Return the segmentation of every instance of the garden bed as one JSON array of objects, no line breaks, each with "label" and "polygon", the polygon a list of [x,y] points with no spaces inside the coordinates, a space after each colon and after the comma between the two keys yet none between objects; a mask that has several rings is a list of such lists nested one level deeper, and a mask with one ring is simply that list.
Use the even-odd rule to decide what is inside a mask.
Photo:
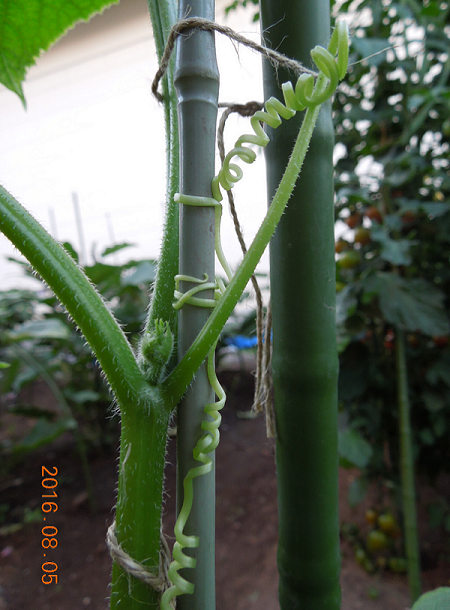
[{"label": "garden bed", "polygon": [[[106,530],[113,520],[117,474],[117,451],[91,456],[91,467],[95,487],[96,515],[90,513],[80,464],[70,436],[64,435],[52,446],[34,454],[0,483],[2,503],[11,506],[7,521],[23,519],[23,507],[27,507],[28,516],[39,513],[41,501],[41,466],[59,468],[59,508],[51,523],[58,528],[58,547],[52,551],[52,558],[58,565],[58,584],[44,586],[41,581],[43,557],[41,522],[25,523],[18,531],[0,537],[0,610],[22,610],[26,608],[44,610],[73,610],[86,607],[92,610],[107,610],[111,565],[105,542]],[[225,372],[220,376],[230,395],[223,416],[221,443],[217,451],[217,610],[278,610],[276,557],[277,529],[274,442],[266,438],[263,418],[247,419],[241,416],[251,405],[253,379],[249,374]],[[389,573],[369,575],[355,562],[351,545],[343,539],[342,590],[343,594],[342,610],[404,610],[409,607],[406,576]],[[450,563],[444,560],[445,541],[439,531],[429,531],[425,510],[419,511],[424,564],[423,583],[425,589],[450,584]],[[174,526],[175,486],[175,438],[168,442],[164,526],[169,537]],[[340,470],[340,521],[356,523],[364,528],[364,507],[348,508],[347,491],[354,472]],[[430,500],[430,490],[420,486],[421,508]],[[372,489],[366,504],[374,501],[376,491]]]}]

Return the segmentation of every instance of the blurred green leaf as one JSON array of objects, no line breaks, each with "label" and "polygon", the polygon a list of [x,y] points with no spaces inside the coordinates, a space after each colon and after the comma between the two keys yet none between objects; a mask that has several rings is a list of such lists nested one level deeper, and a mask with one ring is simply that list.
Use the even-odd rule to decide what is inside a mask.
[{"label": "blurred green leaf", "polygon": [[358,301],[356,295],[355,287],[352,285],[347,285],[336,295],[336,324],[340,326],[346,323],[347,318],[354,314],[357,308]]},{"label": "blurred green leaf", "polygon": [[386,59],[386,52],[381,52],[391,46],[387,39],[352,37],[351,44],[352,48],[364,59],[372,66],[377,66],[383,63]]},{"label": "blurred green leaf", "polygon": [[441,587],[424,594],[414,603],[411,610],[450,610],[450,587]]},{"label": "blurred green leaf", "polygon": [[101,398],[101,395],[97,392],[88,389],[84,389],[77,392],[72,392],[66,391],[65,394],[66,397],[69,398],[76,403],[81,405],[87,402],[95,402]]},{"label": "blurred green leaf", "polygon": [[371,230],[371,238],[375,241],[381,244],[380,256],[384,260],[395,266],[403,266],[410,265],[412,261],[410,250],[411,246],[417,243],[417,241],[402,239],[392,239],[384,226],[376,226],[374,225]]},{"label": "blurred green leaf", "polygon": [[143,261],[136,265],[136,266],[132,273],[126,275],[121,281],[123,285],[130,286],[138,286],[144,284],[150,283],[154,281],[156,273],[156,263],[148,261]]},{"label": "blurred green leaf", "polygon": [[76,421],[70,418],[61,418],[53,423],[45,419],[39,419],[36,424],[27,436],[14,446],[14,452],[17,453],[32,451],[53,441],[64,432],[68,430],[74,430],[77,426]]},{"label": "blurred green leaf", "polygon": [[9,409],[9,412],[18,415],[34,418],[41,418],[49,420],[54,419],[55,415],[56,415],[55,411],[34,406],[30,405],[22,405],[18,404],[20,405],[15,405]]},{"label": "blurred green leaf", "polygon": [[348,495],[348,499],[350,506],[354,507],[364,500],[366,496],[368,489],[368,481],[366,477],[359,477],[352,481],[349,487]]},{"label": "blurred green leaf", "polygon": [[117,252],[126,248],[135,246],[137,244],[129,243],[120,243],[122,244],[117,244],[113,246],[108,247],[103,250],[101,254],[102,257],[105,257],[113,253]]},{"label": "blurred green leaf", "polygon": [[450,354],[445,354],[427,369],[426,378],[431,385],[436,386],[440,380],[450,387]]},{"label": "blurred green leaf", "polygon": [[434,413],[439,411],[444,408],[445,404],[445,400],[444,400],[443,396],[435,392],[429,391],[424,391],[422,394],[422,398],[424,402],[426,408],[430,411]]},{"label": "blurred green leaf", "polygon": [[362,469],[367,466],[372,456],[373,451],[371,445],[354,430],[348,429],[342,432],[339,432],[338,444],[340,465],[346,468],[356,467]]},{"label": "blurred green leaf", "polygon": [[79,255],[70,242],[65,242],[64,241],[63,246],[66,251],[73,259],[76,263],[79,263]]},{"label": "blurred green leaf", "polygon": [[28,339],[61,339],[65,340],[70,339],[72,332],[68,325],[58,318],[48,318],[46,319],[33,321],[24,323],[18,328],[8,332],[8,336],[11,340],[18,341],[22,341]]},{"label": "blurred green leaf", "polygon": [[380,307],[384,315],[389,322],[409,331],[420,331],[424,334],[432,336],[441,336],[449,334],[450,330],[449,322],[444,305],[444,296],[442,292],[424,280],[420,279],[406,279],[393,273],[379,272],[366,278],[362,283],[365,291],[378,293]]}]

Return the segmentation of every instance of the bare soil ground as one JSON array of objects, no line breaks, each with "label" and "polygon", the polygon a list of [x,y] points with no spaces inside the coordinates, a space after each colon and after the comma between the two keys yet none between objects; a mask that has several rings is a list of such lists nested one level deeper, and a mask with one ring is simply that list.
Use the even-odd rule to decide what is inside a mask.
[{"label": "bare soil ground", "polygon": [[[57,466],[59,474],[59,508],[51,523],[58,528],[58,547],[51,552],[52,560],[58,564],[58,584],[44,586],[41,581],[43,556],[41,529],[42,522],[26,523],[16,532],[0,536],[0,610],[72,610],[86,608],[93,610],[107,610],[111,565],[105,542],[106,531],[113,519],[117,473],[117,452],[91,457],[97,512],[93,515],[89,512],[81,468],[70,437],[61,437],[54,445],[34,454],[24,463],[0,482],[1,504],[8,504],[18,516],[26,505],[30,511],[40,508],[41,500],[41,466]],[[217,451],[217,610],[278,610],[276,557],[277,531],[275,454],[274,443],[266,438],[263,418],[248,420],[237,416],[250,408],[252,397],[252,377],[229,373],[223,375],[223,382],[231,391],[223,416],[221,442]],[[370,576],[354,561],[352,547],[343,540],[342,587],[343,597],[342,610],[405,610],[409,607],[406,576],[384,573]],[[422,543],[427,570],[423,574],[424,590],[450,584],[450,568],[448,546],[440,532],[428,531],[425,513],[420,510]],[[168,446],[166,477],[165,532],[173,531],[175,496],[175,439],[170,439]],[[354,473],[344,470],[340,474],[340,522],[353,522],[364,526],[364,508],[350,509],[347,502],[347,488]],[[428,497],[426,488],[420,502],[425,505]]]}]

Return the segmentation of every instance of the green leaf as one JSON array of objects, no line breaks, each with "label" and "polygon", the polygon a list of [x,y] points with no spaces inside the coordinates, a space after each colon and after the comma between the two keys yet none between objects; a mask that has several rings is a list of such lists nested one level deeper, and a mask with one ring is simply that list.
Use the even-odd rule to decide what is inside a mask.
[{"label": "green leaf", "polygon": [[450,204],[443,202],[422,201],[403,198],[399,198],[397,201],[400,206],[399,213],[402,214],[407,211],[412,211],[416,212],[420,210],[425,212],[427,215],[431,215],[435,217],[442,216],[450,210]]},{"label": "green leaf", "polygon": [[384,182],[391,187],[395,188],[403,185],[411,181],[414,176],[415,172],[413,168],[411,168],[404,170],[398,170],[394,171],[385,177]]},{"label": "green leaf", "polygon": [[431,446],[435,443],[435,438],[432,432],[429,428],[426,428],[419,431],[419,437],[421,441],[424,445]]},{"label": "green leaf", "polygon": [[431,336],[441,336],[449,334],[450,327],[444,304],[444,297],[443,293],[423,279],[409,279],[403,278],[393,273],[379,272],[361,281],[365,291],[378,293],[379,303],[381,310],[387,321],[409,331],[420,331],[424,334]]},{"label": "green leaf", "polygon": [[351,507],[354,507],[358,504],[363,501],[367,493],[368,487],[368,480],[364,477],[359,477],[353,481],[350,485],[348,493],[348,500]]},{"label": "green leaf", "polygon": [[450,610],[450,587],[440,587],[421,596],[414,604],[411,610]]},{"label": "green leaf", "polygon": [[426,373],[426,379],[431,385],[436,386],[440,380],[450,387],[450,355],[444,354],[441,359],[437,360],[434,364],[430,366]]},{"label": "green leaf", "polygon": [[434,413],[439,411],[444,408],[445,404],[445,400],[440,394],[430,391],[424,391],[422,394],[422,398],[425,404],[427,410]]},{"label": "green leaf", "polygon": [[122,244],[117,244],[113,246],[105,248],[101,254],[102,257],[105,257],[111,254],[119,251],[126,248],[131,247],[136,245],[137,244],[127,243],[120,243]]},{"label": "green leaf", "polygon": [[351,342],[340,357],[340,365],[338,387],[338,392],[339,400],[346,402],[350,402],[364,393],[368,387],[370,376],[370,358],[367,349],[359,342]]},{"label": "green leaf", "polygon": [[77,427],[76,421],[71,418],[64,418],[54,422],[50,422],[45,419],[39,419],[38,421],[29,434],[19,443],[14,448],[14,452],[25,452],[34,450],[53,441],[65,431],[73,429]]},{"label": "green leaf", "polygon": [[64,249],[71,257],[76,263],[79,263],[79,255],[70,242],[64,242],[63,245]]},{"label": "green leaf", "polygon": [[386,60],[386,52],[381,52],[390,47],[388,40],[375,38],[361,38],[353,37],[351,43],[353,48],[364,60],[365,58],[370,66],[378,66]]},{"label": "green leaf", "polygon": [[7,362],[0,361],[0,369],[10,368],[9,367],[11,366],[10,363],[5,363]]},{"label": "green leaf", "polygon": [[71,330],[63,321],[57,318],[47,318],[49,319],[39,320],[23,323],[19,328],[8,333],[9,338],[15,341],[21,341],[27,339],[69,339],[71,336]]},{"label": "green leaf", "polygon": [[340,465],[346,468],[356,467],[362,469],[366,467],[372,456],[373,451],[371,445],[354,430],[348,429],[342,432],[339,432],[339,437],[338,441],[339,445],[339,457]]},{"label": "green leaf", "polygon": [[77,392],[66,392],[66,397],[71,399],[76,403],[81,405],[87,402],[94,402],[98,401],[101,397],[99,393],[92,390],[87,389],[85,390],[81,390]]},{"label": "green leaf", "polygon": [[138,286],[144,284],[150,283],[154,281],[156,273],[156,264],[152,263],[148,261],[143,261],[137,265],[131,274],[125,276],[121,281],[122,285]]},{"label": "green leaf", "polygon": [[356,312],[358,301],[355,292],[355,287],[352,285],[346,285],[336,296],[336,323],[338,327],[346,323],[347,318],[354,314]]},{"label": "green leaf", "polygon": [[55,411],[34,406],[30,405],[16,405],[9,409],[9,412],[18,415],[34,418],[40,418],[50,420],[55,417]]},{"label": "green leaf", "polygon": [[26,70],[35,63],[35,59],[78,21],[82,20],[86,21],[94,14],[101,11],[118,0],[73,0],[69,2],[62,0],[0,0],[0,82],[19,96],[25,106],[25,100],[22,88],[22,84],[25,79]]},{"label": "green leaf", "polygon": [[429,3],[421,9],[421,12],[424,17],[439,17],[441,14],[442,10],[437,2],[431,1]]},{"label": "green leaf", "polygon": [[418,242],[405,239],[392,239],[386,230],[384,226],[373,226],[371,230],[371,236],[373,240],[381,244],[381,248],[380,255],[382,259],[394,265],[406,266],[411,264],[412,260],[410,254],[410,247]]}]

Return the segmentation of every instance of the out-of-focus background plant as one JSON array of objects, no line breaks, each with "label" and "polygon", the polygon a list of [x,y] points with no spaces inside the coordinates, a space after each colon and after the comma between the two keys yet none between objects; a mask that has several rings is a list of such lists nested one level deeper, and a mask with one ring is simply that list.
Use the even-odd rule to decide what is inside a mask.
[{"label": "out-of-focus background plant", "polygon": [[[395,356],[398,329],[406,333],[406,351],[413,432],[414,455],[418,470],[433,476],[449,466],[450,398],[449,300],[450,294],[450,64],[449,49],[450,23],[448,3],[428,2],[363,2],[358,3],[358,14],[350,15],[354,31],[348,84],[342,85],[335,102],[335,118],[338,161],[336,165],[336,218],[340,236],[336,243],[338,304],[337,310],[340,338],[340,400],[349,426],[369,442],[371,449],[364,472],[367,477],[382,477],[396,485],[399,470],[398,411]],[[361,479],[351,492],[354,502],[364,492],[364,483]],[[344,2],[339,11],[350,10],[352,2]]]},{"label": "out-of-focus background plant", "polygon": [[[112,398],[91,351],[52,293],[43,286],[38,290],[11,290],[0,292],[0,361],[10,365],[0,371],[0,387],[3,400],[2,409],[9,414],[8,429],[2,437],[1,452],[4,458],[12,458],[14,462],[18,457],[54,440],[65,431],[79,429],[82,438],[92,447],[110,446],[118,438],[118,418],[113,418]],[[111,263],[115,253],[129,245],[121,244],[105,249],[98,258],[93,252],[94,262],[84,268],[87,276],[96,286],[121,324],[131,343],[135,344],[142,328],[148,294],[154,280],[156,265],[154,260],[131,260],[123,264]],[[46,384],[47,406],[33,404],[35,394],[31,388],[39,378],[41,391]],[[12,416],[28,419],[29,426],[16,425]],[[77,262],[78,255],[71,245],[66,242],[65,247]],[[29,273],[28,267],[24,265],[25,272]]]},{"label": "out-of-focus background plant", "polygon": [[[370,571],[387,566],[398,572],[405,569],[404,560],[392,562],[389,557],[404,554],[404,541],[399,538],[398,524],[406,521],[401,499],[405,462],[402,458],[402,442],[411,440],[410,479],[420,473],[435,482],[443,470],[449,470],[450,394],[449,300],[450,294],[450,58],[449,54],[450,20],[448,3],[435,1],[379,2],[339,2],[339,13],[347,12],[353,32],[348,82],[342,85],[335,101],[336,152],[337,314],[340,356],[339,396],[343,429],[341,436],[341,464],[359,467],[360,473],[350,486],[349,501],[355,506],[365,497],[369,481],[376,481],[382,490],[379,510],[366,514],[368,532],[363,541],[358,533],[347,532],[355,543],[357,559]],[[443,501],[429,506],[431,525],[450,531],[447,504]],[[411,423],[409,431],[399,430],[399,423],[406,411]],[[403,383],[408,392],[398,394]]]}]

